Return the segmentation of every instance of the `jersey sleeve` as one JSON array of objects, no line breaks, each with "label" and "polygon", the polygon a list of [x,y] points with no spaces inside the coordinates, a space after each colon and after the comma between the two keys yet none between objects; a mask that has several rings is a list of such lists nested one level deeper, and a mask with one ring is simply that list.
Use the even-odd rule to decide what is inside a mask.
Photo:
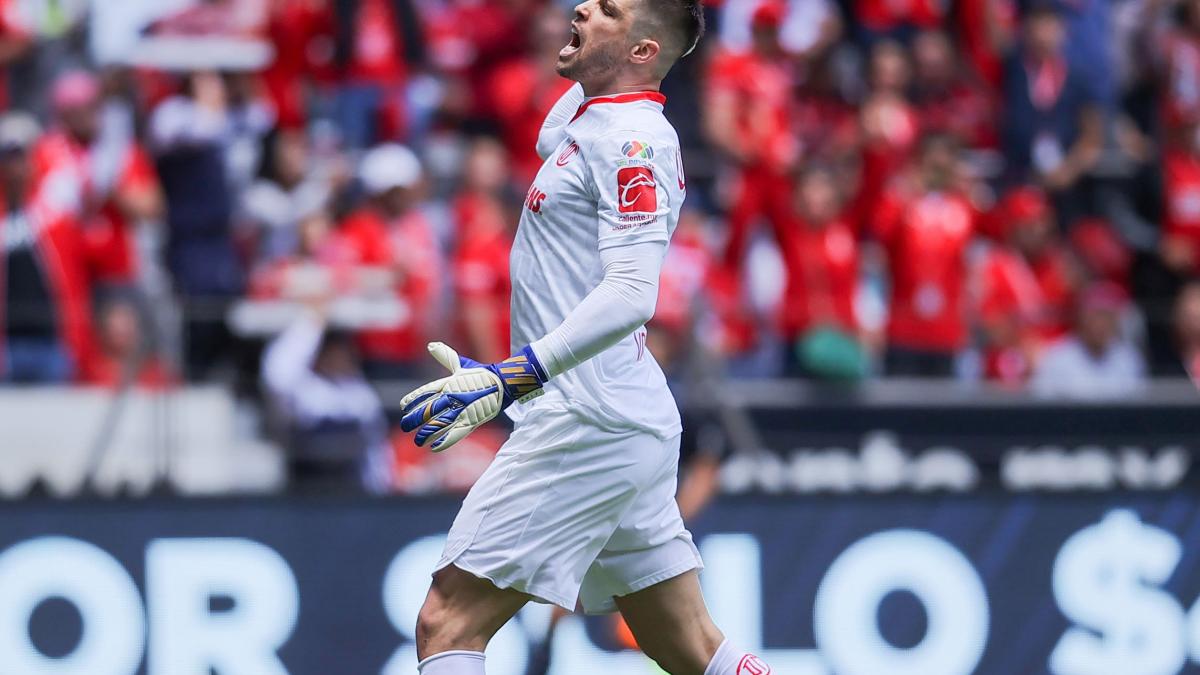
[{"label": "jersey sleeve", "polygon": [[598,223],[598,246],[599,250],[644,242],[667,242],[669,238],[669,219],[672,208],[668,181],[682,178],[669,175],[678,148],[657,145],[649,135],[631,131],[609,133],[597,139],[584,155],[597,197]]}]

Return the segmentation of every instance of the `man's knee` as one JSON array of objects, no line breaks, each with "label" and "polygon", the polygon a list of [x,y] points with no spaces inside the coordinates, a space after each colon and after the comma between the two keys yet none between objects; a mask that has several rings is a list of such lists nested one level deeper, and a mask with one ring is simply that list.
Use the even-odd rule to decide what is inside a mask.
[{"label": "man's knee", "polygon": [[484,635],[475,617],[467,616],[462,609],[468,605],[459,598],[455,598],[455,584],[440,583],[435,579],[418,614],[416,630],[416,639],[419,657],[424,658],[444,651],[457,650],[470,650],[483,651],[489,636]]},{"label": "man's knee", "polygon": [[456,648],[461,637],[453,635],[456,623],[446,599],[434,584],[430,590],[418,614],[415,634],[419,658],[423,659],[434,654]]},{"label": "man's knee", "polygon": [[445,612],[443,601],[435,589],[431,589],[418,613],[415,635],[419,650],[438,637],[439,628],[444,622],[442,617]]},{"label": "man's knee", "polygon": [[503,591],[490,584],[452,566],[437,573],[417,618],[416,637],[418,654],[422,659],[445,651],[458,650],[483,651],[492,636],[526,601],[526,596],[512,591]]}]

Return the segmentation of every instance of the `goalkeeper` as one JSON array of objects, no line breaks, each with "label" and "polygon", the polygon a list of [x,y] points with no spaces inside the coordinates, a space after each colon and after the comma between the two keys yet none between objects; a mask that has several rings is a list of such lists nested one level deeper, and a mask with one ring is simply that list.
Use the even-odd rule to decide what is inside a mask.
[{"label": "goalkeeper", "polygon": [[544,162],[527,194],[511,254],[513,356],[497,364],[480,364],[437,342],[429,350],[452,373],[405,396],[401,427],[416,434],[416,443],[442,452],[503,410],[515,421],[515,431],[467,496],[451,530],[416,628],[421,675],[484,675],[484,649],[493,634],[530,600],[598,613],[621,612],[644,651],[672,675],[768,675],[765,662],[728,644],[707,613],[697,575],[703,565],[675,501],[681,427],[679,414],[661,369],[646,349],[645,324],[654,313],[660,268],[685,196],[686,184],[677,135],[664,115],[659,83],[674,62],[695,47],[703,28],[702,9],[694,0],[586,0],[575,8],[570,41],[558,54],[557,72],[578,82],[549,113],[536,144]]}]

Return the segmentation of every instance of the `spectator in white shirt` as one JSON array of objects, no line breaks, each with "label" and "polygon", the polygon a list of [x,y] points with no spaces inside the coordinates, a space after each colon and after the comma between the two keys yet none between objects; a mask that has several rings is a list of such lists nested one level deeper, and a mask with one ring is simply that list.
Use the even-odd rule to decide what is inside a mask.
[{"label": "spectator in white shirt", "polygon": [[1115,284],[1102,281],[1086,289],[1080,299],[1075,330],[1046,350],[1035,370],[1032,385],[1035,394],[1044,397],[1100,400],[1122,397],[1138,391],[1144,383],[1147,368],[1139,349],[1121,334],[1121,319],[1128,303],[1125,291]]},{"label": "spectator in white shirt", "polygon": [[371,492],[385,492],[391,487],[392,463],[388,440],[388,426],[380,399],[363,375],[351,334],[327,326],[319,312],[305,312],[269,345],[264,355],[262,375],[272,408],[289,448],[289,469],[294,488],[311,491],[341,491],[358,486]]},{"label": "spectator in white shirt", "polygon": [[295,254],[300,247],[300,223],[325,207],[331,198],[332,186],[324,172],[314,170],[309,140],[303,131],[291,130],[277,130],[268,136],[258,179],[247,189],[242,198],[243,221],[257,241],[257,257],[259,261],[271,261]]}]

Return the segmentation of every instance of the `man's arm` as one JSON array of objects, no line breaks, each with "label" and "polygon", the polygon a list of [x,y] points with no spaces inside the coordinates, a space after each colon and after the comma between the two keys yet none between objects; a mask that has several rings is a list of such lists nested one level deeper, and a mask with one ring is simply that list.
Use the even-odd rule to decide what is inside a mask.
[{"label": "man's arm", "polygon": [[1072,146],[1068,149],[1062,163],[1043,178],[1047,186],[1052,190],[1062,190],[1074,185],[1082,176],[1093,169],[1099,160],[1103,150],[1104,138],[1104,114],[1099,106],[1093,102],[1088,102],[1079,113],[1080,133]]},{"label": "man's arm", "polygon": [[703,131],[708,141],[737,163],[749,163],[753,158],[751,149],[747,149],[746,144],[739,134],[739,128],[737,124],[737,108],[739,104],[737,96],[733,91],[712,85],[705,101],[702,117]]},{"label": "man's arm", "polygon": [[571,311],[560,325],[545,336],[531,344],[531,348],[548,376],[552,378],[579,365],[618,343],[652,318],[657,303],[659,278],[667,247],[665,242],[649,241],[605,249],[600,252],[605,274],[600,283]]},{"label": "man's arm", "polygon": [[324,318],[316,311],[305,311],[288,325],[286,329],[270,342],[264,353],[262,367],[262,380],[269,392],[278,401],[291,401],[304,382],[312,376],[312,362],[318,350],[325,328]]}]

